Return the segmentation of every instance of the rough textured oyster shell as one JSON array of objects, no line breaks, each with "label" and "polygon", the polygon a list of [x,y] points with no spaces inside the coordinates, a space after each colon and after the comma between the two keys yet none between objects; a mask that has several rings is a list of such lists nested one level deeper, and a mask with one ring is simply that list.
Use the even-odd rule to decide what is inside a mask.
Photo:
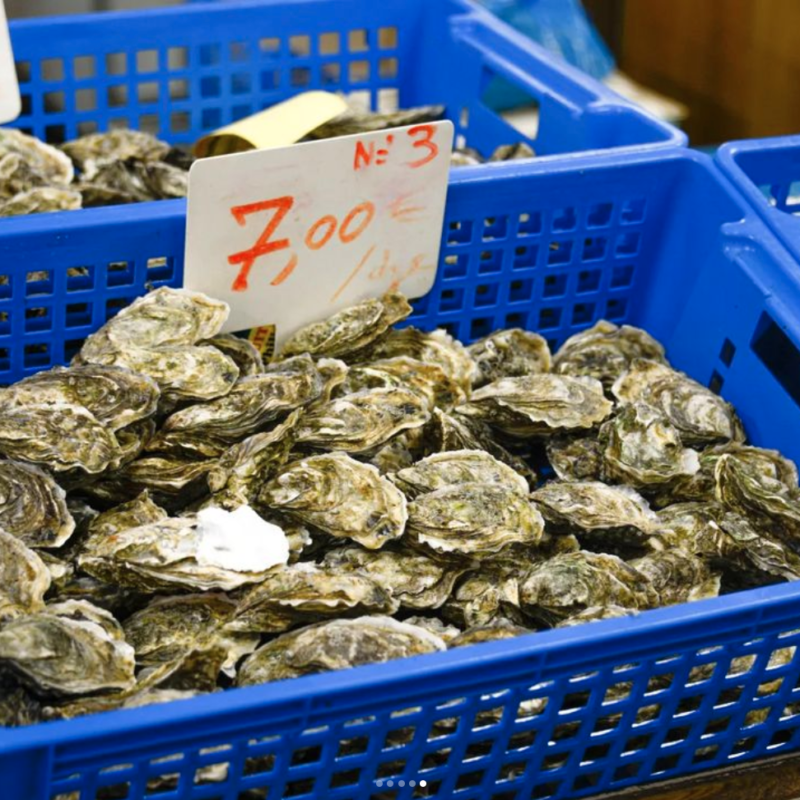
[{"label": "rough textured oyster shell", "polygon": [[483,423],[468,417],[447,414],[434,408],[431,419],[424,429],[430,448],[433,452],[449,452],[463,450],[484,450],[525,478],[530,486],[535,486],[537,482],[537,475],[531,466],[523,459],[511,453],[493,438],[490,428]]},{"label": "rough textured oyster shell", "polygon": [[618,619],[631,616],[635,616],[638,612],[634,609],[625,608],[613,605],[590,607],[572,616],[562,620],[554,627],[559,628],[572,627],[586,623],[600,621],[610,619]]},{"label": "rough textured oyster shell", "polygon": [[610,389],[615,380],[628,369],[632,361],[637,358],[649,359],[658,362],[665,363],[663,347],[643,330],[625,325],[620,327],[602,319],[592,327],[569,338],[556,353],[553,362],[553,370],[559,374],[578,376],[588,376],[601,381],[606,389]]},{"label": "rough textured oyster shell", "polygon": [[180,590],[189,591],[219,589],[226,591],[263,580],[270,566],[253,559],[245,565],[244,553],[235,551],[232,542],[223,542],[199,526],[196,519],[191,517],[169,518],[120,531],[103,541],[93,536],[91,544],[77,559],[78,568],[106,583],[114,583],[141,591],[159,591]]},{"label": "rough textured oyster shell", "polygon": [[3,152],[0,142],[0,201],[6,200],[21,192],[33,187],[43,186],[47,180],[18,154],[11,152]]},{"label": "rough textured oyster shell", "polygon": [[68,601],[48,606],[45,612],[21,617],[6,624],[0,631],[0,662],[10,667],[21,679],[41,693],[56,696],[76,695],[130,688],[134,681],[134,649],[124,641],[122,629],[111,614],[84,601]]},{"label": "rough textured oyster shell", "polygon": [[711,575],[706,563],[696,556],[680,550],[671,550],[662,552],[656,552],[628,563],[648,579],[656,593],[658,605],[668,605],[719,596],[720,580],[719,575]]},{"label": "rough textured oyster shell", "polygon": [[405,432],[399,435],[378,449],[367,462],[378,468],[381,474],[388,476],[403,469],[413,466],[417,456],[411,449]]},{"label": "rough textured oyster shell", "polygon": [[311,358],[303,355],[270,365],[264,373],[239,380],[229,393],[208,403],[191,405],[171,415],[164,423],[160,432],[148,445],[148,451],[183,452],[209,457],[218,457],[232,445],[255,433],[277,419],[311,402],[320,396],[323,388],[323,379]]},{"label": "rough textured oyster shell", "polygon": [[533,158],[536,154],[533,148],[525,142],[518,142],[514,144],[502,145],[496,148],[488,160],[491,162],[499,162]]},{"label": "rough textured oyster shell", "polygon": [[402,493],[372,466],[358,462],[346,455],[334,453],[306,458],[290,464],[261,489],[258,499],[260,504],[284,512],[339,538],[350,538],[370,549],[378,549],[386,543],[403,535],[408,516],[406,500]]},{"label": "rough textured oyster shell", "polygon": [[646,577],[620,559],[612,555],[592,553],[582,551],[557,556],[534,568],[520,583],[520,600],[523,611],[535,619],[550,625],[593,606],[615,605],[635,609],[648,608],[653,604],[654,592]]},{"label": "rough textured oyster shell", "polygon": [[386,112],[363,111],[359,109],[350,109],[312,131],[306,138],[310,140],[316,140],[348,135],[378,131],[398,127],[402,127],[440,120],[444,117],[446,107],[439,105],[430,105],[415,108]]},{"label": "rough textured oyster shell", "polygon": [[375,616],[346,620],[337,620],[316,624],[283,635],[263,646],[248,658],[240,670],[237,679],[237,686],[245,686],[386,661],[446,650],[446,645],[441,639],[428,631],[387,617]]},{"label": "rough textured oyster shell", "polygon": [[520,377],[534,374],[551,372],[551,354],[546,340],[538,334],[516,328],[496,332],[474,343],[467,348],[477,368],[474,386],[478,387],[506,377]]},{"label": "rough textured oyster shell", "polygon": [[297,441],[312,447],[354,453],[365,453],[381,446],[402,431],[420,427],[426,423],[430,415],[426,401],[411,390],[395,387],[362,390],[331,401],[312,409],[305,415],[297,429]]},{"label": "rough textured oyster shell", "polygon": [[502,620],[523,621],[520,609],[518,577],[507,570],[484,568],[467,575],[458,583],[455,591],[442,607],[442,614],[448,620],[463,629],[493,624]]},{"label": "rough textured oyster shell", "polygon": [[193,650],[222,650],[225,658],[218,668],[233,678],[236,663],[240,658],[254,651],[259,646],[259,636],[227,630],[224,626],[232,618],[236,608],[235,602],[220,594],[208,593],[155,599],[145,608],[128,618],[123,625],[126,639],[134,648],[138,666],[155,666],[176,660]]},{"label": "rough textured oyster shell", "polygon": [[0,461],[0,527],[30,547],[59,547],[70,537],[75,529],[75,522],[67,507],[65,493],[51,477],[35,466],[9,461]]},{"label": "rough textured oyster shell", "polygon": [[94,474],[101,472],[123,455],[115,436],[88,411],[80,406],[61,403],[39,405],[28,405],[20,407],[4,405],[0,409],[0,452],[8,458],[43,465],[57,472],[78,468],[86,472]]},{"label": "rough textured oyster shell", "polygon": [[683,447],[679,433],[660,412],[643,403],[635,403],[623,408],[614,418],[603,425],[600,431],[600,441],[604,448],[604,469],[607,476],[640,487],[655,486],[696,474],[700,467],[697,451]]},{"label": "rough textured oyster shell", "polygon": [[453,641],[462,631],[455,626],[447,623],[437,617],[415,616],[405,618],[404,622],[426,630],[442,639],[449,648]]},{"label": "rough textured oyster shell", "polygon": [[246,377],[264,372],[264,363],[260,352],[249,340],[227,333],[220,333],[208,340],[200,343],[206,345],[211,345],[232,359],[239,369],[240,377]]},{"label": "rough textured oyster shell", "polygon": [[468,568],[442,564],[422,554],[395,548],[385,548],[379,551],[369,550],[353,545],[329,551],[326,555],[323,563],[334,571],[341,570],[367,575],[378,585],[382,587],[406,609],[438,609],[449,597],[456,581]]},{"label": "rough textured oyster shell", "polygon": [[129,588],[108,584],[87,575],[76,574],[65,584],[58,587],[54,593],[51,587],[52,598],[61,602],[71,600],[86,601],[113,614],[116,618],[121,619],[143,607],[149,601],[149,595],[141,593]]},{"label": "rough textured oyster shell", "polygon": [[339,394],[349,394],[364,389],[397,387],[409,389],[416,392],[426,401],[429,408],[439,407],[446,410],[450,409],[466,400],[466,394],[462,388],[446,374],[438,364],[425,363],[407,356],[398,356],[393,358],[379,360],[351,367]]},{"label": "rough textured oyster shell", "polygon": [[245,593],[240,600],[235,615],[226,629],[232,631],[263,633],[277,633],[331,617],[358,616],[371,613],[395,613],[400,604],[393,599],[388,587],[383,588],[369,575],[351,570],[341,571],[328,565],[318,566],[308,563],[301,563],[291,566],[274,569],[264,580]]},{"label": "rough textured oyster shell", "polygon": [[413,309],[400,293],[388,293],[379,299],[368,299],[335,314],[326,320],[309,324],[298,331],[284,344],[281,355],[285,357],[305,353],[315,356],[343,357],[363,349],[384,335],[389,328],[409,315]]},{"label": "rough textured oyster shell", "polygon": [[408,468],[388,477],[410,498],[448,486],[469,483],[481,483],[498,486],[503,486],[524,496],[529,494],[528,482],[518,473],[483,450],[455,450],[429,456]]},{"label": "rough textured oyster shell", "polygon": [[56,367],[47,371],[40,372],[17,383],[2,392],[0,396],[4,402],[22,406],[54,403],[75,405],[85,407],[102,424],[115,431],[152,415],[156,409],[160,393],[157,384],[149,378],[119,367],[84,366],[68,368]]},{"label": "rough textured oyster shell", "polygon": [[453,648],[467,646],[487,642],[505,640],[532,633],[531,629],[516,625],[505,620],[500,620],[495,623],[468,628],[448,644]]},{"label": "rough textured oyster shell", "polygon": [[16,677],[7,670],[0,672],[0,727],[19,727],[34,724],[41,721],[44,717],[42,705],[39,699],[21,683]]},{"label": "rough textured oyster shell", "polygon": [[149,493],[145,490],[135,498],[99,514],[88,524],[87,533],[88,539],[95,539],[101,541],[114,536],[120,532],[163,520],[168,517],[167,513],[150,498]]},{"label": "rough textured oyster shell", "polygon": [[74,175],[74,170],[69,158],[56,148],[34,137],[14,128],[3,128],[0,132],[0,158],[10,154],[18,155],[42,183],[59,186],[65,186],[71,183]]},{"label": "rough textured oyster shell", "polygon": [[567,435],[550,437],[546,445],[547,457],[558,478],[565,481],[590,481],[603,479],[603,448],[598,439],[596,433],[586,435],[571,436]]},{"label": "rough textured oyster shell", "polygon": [[427,334],[413,327],[407,327],[401,330],[392,330],[383,338],[366,351],[363,356],[370,360],[395,358],[401,356],[407,356],[424,363],[437,365],[458,385],[468,394],[477,374],[477,368],[467,348],[441,328]]},{"label": "rough textured oyster shell", "polygon": [[111,161],[122,161],[132,157],[148,161],[159,161],[165,157],[170,150],[170,145],[147,133],[130,129],[117,129],[112,131],[89,134],[63,144],[61,148],[79,169],[86,171],[93,163]]},{"label": "rough textured oyster shell", "polygon": [[550,482],[530,495],[547,522],[547,528],[550,533],[574,533],[587,548],[604,552],[616,552],[644,546],[660,525],[659,518],[650,508],[645,499],[629,487],[611,486],[595,481],[577,482]]},{"label": "rough textured oyster shell", "polygon": [[474,391],[470,402],[458,408],[460,413],[487,423],[512,436],[527,437],[577,429],[589,429],[609,416],[614,406],[603,395],[602,385],[593,378],[581,378],[547,374],[541,374],[514,378],[503,378]]},{"label": "rough textured oyster shell", "polygon": [[16,537],[0,529],[0,620],[18,615],[41,611],[44,607],[43,599],[51,584],[51,575],[41,558]]},{"label": "rough textured oyster shell", "polygon": [[485,557],[497,554],[508,546],[517,543],[532,546],[541,540],[544,527],[542,516],[517,490],[506,487],[474,483],[450,486],[422,495],[409,504],[407,534],[413,543],[436,553],[472,557]]},{"label": "rough textured oyster shell", "polygon": [[734,440],[744,441],[744,433],[740,422],[731,405],[705,387],[662,363],[641,359],[635,359],[628,370],[613,384],[612,393],[622,403],[644,402],[658,409],[680,433],[683,442],[687,444],[701,444]]},{"label": "rough textured oyster shell", "polygon": [[65,188],[47,187],[37,187],[19,193],[7,200],[0,202],[0,217],[6,217],[40,213],[74,210],[82,208],[82,196],[80,192]]}]

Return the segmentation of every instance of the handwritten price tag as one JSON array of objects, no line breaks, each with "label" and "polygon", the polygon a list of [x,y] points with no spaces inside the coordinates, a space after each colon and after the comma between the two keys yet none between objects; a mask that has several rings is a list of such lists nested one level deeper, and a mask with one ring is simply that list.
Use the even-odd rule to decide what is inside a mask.
[{"label": "handwritten price tag", "polygon": [[445,121],[274,149],[249,152],[196,161],[190,172],[184,286],[227,301],[233,309],[226,330],[235,331],[275,324],[278,345],[305,324],[324,317],[358,301],[397,288],[412,298],[426,294],[433,285],[438,259],[453,135],[453,123]]},{"label": "handwritten price tag", "polygon": [[17,118],[21,111],[21,101],[5,11],[3,0],[0,0],[0,124],[11,121]]}]

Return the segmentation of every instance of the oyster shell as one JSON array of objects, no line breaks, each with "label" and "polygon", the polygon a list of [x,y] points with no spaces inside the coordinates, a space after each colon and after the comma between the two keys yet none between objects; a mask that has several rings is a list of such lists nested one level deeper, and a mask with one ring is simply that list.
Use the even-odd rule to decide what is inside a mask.
[{"label": "oyster shell", "polygon": [[320,396],[323,388],[323,379],[311,358],[306,354],[267,366],[264,373],[239,380],[229,393],[206,403],[191,405],[172,414],[164,423],[160,432],[147,446],[150,452],[184,452],[192,456],[216,457],[222,455],[230,446],[255,433],[274,421],[296,409],[308,404]]},{"label": "oyster shell", "polygon": [[551,482],[534,492],[531,497],[544,516],[549,533],[574,533],[585,547],[589,549],[615,553],[643,547],[661,524],[659,518],[650,508],[646,500],[630,487],[610,486],[597,481],[576,482]]},{"label": "oyster shell", "polygon": [[744,440],[744,434],[741,423],[731,405],[705,387],[662,363],[634,358],[629,368],[613,385],[612,393],[622,403],[644,402],[658,409],[680,433],[682,441],[687,444],[707,444],[721,441]]},{"label": "oyster shell", "polygon": [[264,372],[264,363],[260,352],[249,340],[227,333],[220,333],[208,340],[200,343],[204,345],[211,345],[232,359],[239,369],[240,378],[259,374]]},{"label": "oyster shell", "polygon": [[520,474],[485,451],[481,450],[455,450],[442,453],[436,453],[389,477],[404,493],[410,499],[444,487],[468,483],[481,483],[498,486],[503,486],[523,496],[527,496],[529,492],[528,482]]},{"label": "oyster shell", "polygon": [[519,142],[514,144],[502,145],[496,148],[490,157],[488,162],[499,162],[533,158],[536,154],[533,148],[525,142]]},{"label": "oyster shell", "polygon": [[61,186],[66,186],[71,183],[74,175],[74,170],[69,158],[57,149],[34,137],[14,128],[3,128],[0,132],[0,157],[5,157],[10,154],[16,155],[23,161],[42,184]]},{"label": "oyster shell", "polygon": [[586,623],[600,621],[610,619],[618,619],[631,616],[635,616],[638,612],[636,610],[613,605],[588,607],[574,615],[560,621],[555,627],[559,628],[572,627]]},{"label": "oyster shell", "polygon": [[513,639],[523,635],[534,633],[531,629],[516,625],[505,620],[500,620],[495,623],[468,628],[451,642],[449,646],[454,648],[494,641]]},{"label": "oyster shell", "polygon": [[565,481],[591,481],[603,479],[603,447],[598,440],[596,433],[591,434],[572,436],[567,435],[550,437],[546,445],[547,457],[558,478]]},{"label": "oyster shell", "polygon": [[614,406],[604,397],[601,383],[593,378],[543,374],[500,379],[475,391],[469,403],[458,408],[459,413],[487,423],[511,436],[528,437],[572,430],[589,429],[609,416]]},{"label": "oyster shell", "polygon": [[391,326],[408,316],[413,309],[400,293],[388,293],[379,299],[369,299],[342,310],[326,320],[313,323],[300,329],[285,343],[281,352],[282,357],[307,353],[313,356],[341,357],[353,354],[372,344],[386,333]]},{"label": "oyster shell", "polygon": [[413,544],[437,554],[472,557],[492,557],[513,544],[534,545],[541,540],[544,528],[542,516],[517,489],[511,489],[503,485],[491,485],[472,483],[448,486],[420,496],[408,505],[407,535]]},{"label": "oyster shell", "polygon": [[679,433],[659,411],[643,403],[635,403],[623,408],[615,417],[604,424],[600,430],[600,442],[603,447],[604,469],[607,476],[641,488],[666,484],[674,480],[692,476],[698,472],[700,466],[698,452],[683,446]]},{"label": "oyster shell", "polygon": [[117,438],[84,407],[62,403],[47,404],[18,406],[4,405],[0,408],[0,453],[8,458],[43,465],[56,472],[61,472],[78,468],[90,474],[95,474],[103,471],[123,456]]},{"label": "oyster shell", "polygon": [[395,659],[442,651],[446,649],[445,643],[437,636],[424,629],[383,616],[373,616],[319,623],[283,635],[265,645],[248,657],[238,674],[236,686],[247,686],[368,664],[384,662]]},{"label": "oyster shell", "polygon": [[43,599],[51,584],[51,576],[47,567],[39,556],[16,537],[0,529],[0,622],[7,618],[39,611],[45,607]]},{"label": "oyster shell", "polygon": [[111,614],[84,601],[67,601],[49,605],[44,612],[21,617],[7,623],[0,631],[0,663],[9,667],[28,685],[44,695],[65,696],[126,689],[134,684],[134,649],[125,642],[121,627]]},{"label": "oyster shell", "polygon": [[311,447],[351,453],[367,453],[383,445],[400,432],[425,425],[430,416],[426,401],[413,391],[399,387],[366,389],[329,401],[312,409],[305,415],[297,429],[297,441]]},{"label": "oyster shell", "polygon": [[85,171],[97,163],[113,161],[123,161],[132,157],[147,161],[160,161],[170,152],[170,145],[145,132],[129,129],[117,129],[112,131],[89,134],[63,144],[61,148],[78,168]]},{"label": "oyster shell", "polygon": [[230,631],[257,633],[280,633],[295,627],[333,617],[358,616],[371,613],[395,613],[399,607],[388,588],[382,588],[370,575],[354,570],[340,571],[327,564],[320,566],[308,563],[300,563],[274,570],[241,597],[234,617],[225,628]]},{"label": "oyster shell", "polygon": [[437,617],[413,616],[405,619],[404,622],[426,630],[442,639],[448,647],[452,644],[453,640],[461,633],[460,629],[453,625],[447,623]]},{"label": "oyster shell", "polygon": [[67,404],[81,406],[86,409],[102,424],[115,431],[152,415],[156,410],[160,393],[157,384],[145,375],[139,375],[121,367],[89,366],[67,368],[57,367],[36,374],[23,380],[4,390],[0,396],[3,402],[18,406],[49,404]]},{"label": "oyster shell", "polygon": [[451,594],[454,584],[467,568],[442,564],[420,553],[393,547],[377,551],[364,549],[355,544],[328,551],[322,563],[334,572],[342,571],[365,575],[387,591],[404,608],[419,610],[440,608]]},{"label": "oyster shell", "polygon": [[404,387],[418,393],[427,403],[429,409],[436,407],[448,410],[466,400],[466,392],[436,364],[427,364],[407,356],[397,356],[393,358],[379,360],[351,367],[339,394],[350,394],[363,389]]},{"label": "oyster shell", "polygon": [[601,320],[591,327],[567,339],[555,356],[553,362],[553,371],[559,374],[575,376],[588,376],[601,381],[606,390],[610,390],[613,383],[627,370],[634,359],[643,358],[665,364],[664,350],[662,346],[643,330],[627,325],[619,327],[605,320]]},{"label": "oyster shell", "polygon": [[521,377],[534,374],[551,372],[551,354],[546,340],[538,334],[516,328],[496,332],[474,343],[467,348],[477,368],[473,386],[479,387],[506,377]]},{"label": "oyster shell", "polygon": [[175,661],[192,651],[214,650],[213,656],[222,653],[224,659],[217,668],[232,678],[235,674],[235,667],[240,658],[254,651],[259,645],[259,636],[245,633],[235,632],[225,628],[225,624],[232,618],[237,604],[221,594],[208,593],[155,599],[144,608],[127,619],[123,624],[126,640],[134,647],[137,665],[151,667]]},{"label": "oyster shell", "polygon": [[47,179],[17,153],[11,152],[3,152],[2,143],[0,143],[0,201],[6,200],[31,188],[43,186]]},{"label": "oyster shell", "polygon": [[82,208],[82,196],[80,192],[65,188],[47,187],[37,187],[19,193],[0,203],[0,217],[6,217],[40,213],[74,210]]},{"label": "oyster shell", "polygon": [[0,461],[0,527],[30,547],[59,547],[67,541],[75,529],[75,522],[67,507],[65,493],[50,476],[35,466],[11,461]]},{"label": "oyster shell", "polygon": [[506,570],[483,567],[479,570],[468,574],[459,582],[455,590],[442,608],[442,615],[449,621],[464,629],[493,624],[503,620],[509,620],[520,623],[524,621],[520,609],[518,576]]},{"label": "oyster shell", "polygon": [[430,105],[415,108],[386,112],[363,111],[359,109],[350,109],[312,131],[306,138],[310,140],[316,140],[348,135],[378,131],[398,127],[402,127],[440,120],[445,116],[445,107],[441,105]]},{"label": "oyster shell", "polygon": [[402,493],[372,466],[358,462],[344,454],[333,453],[307,458],[291,463],[261,489],[257,500],[261,505],[284,512],[339,538],[349,538],[370,549],[378,549],[388,542],[403,535],[408,516],[406,500]]},{"label": "oyster shell", "polygon": [[711,574],[706,563],[696,556],[680,550],[670,550],[647,555],[629,562],[631,566],[648,579],[656,593],[658,605],[670,605],[718,596],[720,588],[720,576]]},{"label": "oyster shell", "polygon": [[41,722],[44,716],[42,705],[39,699],[30,691],[14,676],[7,671],[0,672],[0,727],[20,727]]},{"label": "oyster shell", "polygon": [[639,609],[651,607],[655,598],[654,591],[646,577],[616,556],[581,551],[556,556],[548,561],[533,568],[520,583],[520,600],[523,611],[533,619],[551,625],[594,606],[618,605],[624,608]]}]

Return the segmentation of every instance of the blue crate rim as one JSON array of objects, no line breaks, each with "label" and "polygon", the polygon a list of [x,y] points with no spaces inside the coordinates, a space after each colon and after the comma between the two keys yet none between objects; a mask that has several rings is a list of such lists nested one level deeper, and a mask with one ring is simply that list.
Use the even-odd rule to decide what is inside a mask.
[{"label": "blue crate rim", "polygon": [[[513,639],[472,645],[443,652],[249,687],[235,688],[198,697],[140,708],[102,712],[68,720],[44,722],[13,729],[0,728],[0,754],[6,755],[38,746],[89,742],[122,733],[133,734],[157,724],[166,735],[152,739],[153,750],[170,744],[170,727],[185,722],[223,722],[228,719],[230,724],[215,729],[215,738],[223,739],[274,708],[282,713],[279,719],[299,715],[311,724],[324,714],[327,703],[337,699],[336,711],[342,713],[341,697],[351,695],[352,714],[357,715],[367,708],[375,709],[375,690],[389,699],[413,704],[418,697],[426,695],[426,683],[443,676],[449,679],[447,701],[486,683],[483,667],[502,663],[519,665],[519,677],[530,671],[535,681],[542,669],[569,664],[569,657],[577,647],[584,653],[574,655],[582,662],[586,649],[595,646],[603,650],[603,662],[622,657],[633,661],[638,653],[630,644],[640,642],[642,650],[650,650],[646,637],[657,636],[664,644],[664,658],[670,658],[669,646],[683,644],[689,636],[698,647],[707,641],[716,646],[725,633],[736,633],[737,640],[758,638],[762,623],[797,625],[794,606],[800,599],[800,581],[728,594],[721,597],[645,611],[635,616],[599,621],[575,627],[536,632]],[[122,758],[126,746],[117,742],[114,751]],[[187,731],[175,731],[173,736],[186,738]],[[130,748],[140,751],[143,746],[131,741]],[[709,626],[713,626],[715,637],[709,641]],[[786,607],[785,618],[776,614]],[[268,716],[262,722],[268,729]]]}]

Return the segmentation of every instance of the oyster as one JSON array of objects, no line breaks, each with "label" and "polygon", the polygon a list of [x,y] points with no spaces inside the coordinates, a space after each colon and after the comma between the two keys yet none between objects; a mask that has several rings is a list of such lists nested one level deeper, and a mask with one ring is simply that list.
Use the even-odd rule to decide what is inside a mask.
[{"label": "oyster", "polygon": [[666,484],[674,480],[692,476],[697,473],[700,467],[698,453],[682,445],[680,434],[659,411],[643,403],[634,403],[623,408],[615,417],[604,424],[600,430],[600,441],[603,448],[604,469],[607,476],[641,488]]},{"label": "oyster", "polygon": [[0,461],[0,528],[19,539],[29,547],[58,547],[64,544],[75,529],[75,522],[67,507],[65,493],[50,476],[35,466],[9,461]]},{"label": "oyster", "polygon": [[0,158],[5,158],[10,154],[21,158],[37,179],[37,183],[58,186],[66,186],[71,183],[74,175],[74,169],[69,159],[57,149],[34,137],[14,128],[3,128],[0,132]]},{"label": "oyster", "polygon": [[582,611],[559,622],[555,627],[557,628],[572,627],[586,623],[600,621],[610,619],[618,619],[637,615],[637,610],[612,605],[589,607]]},{"label": "oyster", "polygon": [[500,379],[475,391],[469,403],[459,407],[458,413],[486,422],[511,436],[528,437],[572,430],[589,429],[609,416],[614,406],[604,397],[601,383],[593,378],[543,374]]},{"label": "oyster", "polygon": [[82,197],[80,192],[65,188],[47,187],[37,187],[19,193],[4,201],[0,202],[0,217],[6,217],[40,213],[81,209],[82,205]]},{"label": "oyster", "polygon": [[4,670],[0,675],[0,728],[22,727],[40,722],[44,717],[44,710],[39,699],[30,691],[13,675]]},{"label": "oyster", "polygon": [[57,367],[38,373],[15,384],[0,394],[2,402],[18,406],[49,404],[67,404],[81,406],[90,412],[96,420],[110,429],[116,431],[153,414],[156,410],[160,393],[157,384],[149,378],[119,367],[91,365],[71,368]]},{"label": "oyster", "polygon": [[7,623],[0,631],[0,663],[9,667],[27,684],[43,694],[54,696],[65,696],[126,689],[134,684],[134,649],[125,642],[122,629],[111,614],[84,601],[72,600],[48,606],[44,612],[21,617]]},{"label": "oyster", "polygon": [[0,143],[0,201],[6,200],[31,188],[45,185],[47,179],[17,153],[11,152],[3,152],[2,143]]},{"label": "oyster", "polygon": [[664,348],[643,330],[625,325],[620,327],[602,319],[592,327],[568,338],[556,354],[553,361],[553,371],[559,374],[575,376],[588,376],[601,381],[606,390],[610,390],[613,383],[627,370],[634,359],[643,358],[665,364]]},{"label": "oyster", "polygon": [[42,559],[21,541],[0,528],[0,622],[10,617],[41,611],[44,607],[43,599],[51,584],[51,575]]},{"label": "oyster", "polygon": [[368,462],[379,469],[382,475],[388,476],[403,469],[413,466],[416,456],[409,447],[409,443],[404,433],[400,434],[377,450]]},{"label": "oyster", "polygon": [[152,592],[175,590],[189,591],[219,589],[226,591],[263,580],[269,569],[279,563],[285,563],[288,556],[288,545],[285,553],[279,553],[271,541],[276,535],[284,539],[282,531],[260,520],[258,535],[253,535],[246,525],[221,529],[209,521],[198,517],[168,518],[120,531],[102,541],[96,535],[77,560],[78,568],[101,581],[139,590]]},{"label": "oyster", "polygon": [[512,639],[534,632],[530,629],[502,620],[494,623],[468,628],[451,642],[449,646],[454,648],[494,641]]},{"label": "oyster", "polygon": [[295,440],[294,431],[302,414],[299,410],[290,414],[284,422],[267,432],[256,434],[233,446],[224,452],[220,459],[210,466],[207,476],[208,486],[214,494],[214,500],[217,505],[233,508],[244,503],[255,502],[261,485],[269,481],[287,461]]},{"label": "oyster", "polygon": [[379,299],[368,299],[335,314],[327,320],[310,324],[297,331],[283,346],[280,356],[285,357],[307,353],[313,356],[342,357],[358,352],[382,337],[391,326],[408,316],[412,310],[405,298],[398,293],[388,293]]},{"label": "oyster", "polygon": [[536,154],[532,147],[525,142],[519,142],[514,144],[502,145],[495,149],[489,159],[489,162],[497,162],[508,161],[532,158],[536,156]]},{"label": "oyster", "polygon": [[358,462],[344,454],[333,453],[311,457],[291,463],[261,489],[257,501],[268,508],[280,510],[336,537],[349,538],[370,549],[378,549],[388,542],[403,535],[408,516],[406,500],[402,493],[372,466]]},{"label": "oyster", "polygon": [[310,140],[317,140],[348,135],[371,132],[437,121],[444,118],[445,112],[445,107],[441,105],[432,105],[386,112],[363,111],[356,109],[350,109],[312,131],[306,138]]},{"label": "oyster", "polygon": [[616,556],[581,551],[557,556],[544,563],[533,568],[520,583],[520,600],[523,611],[533,619],[551,625],[594,606],[618,605],[624,608],[639,609],[652,607],[655,597],[654,591],[646,577]]},{"label": "oyster", "polygon": [[451,155],[451,167],[458,168],[468,166],[475,166],[484,163],[484,159],[478,151],[472,148],[466,147],[461,148],[454,148]]},{"label": "oyster", "polygon": [[711,574],[706,563],[696,556],[680,550],[670,550],[662,552],[656,552],[629,562],[631,566],[648,579],[656,593],[658,605],[668,605],[719,596],[720,576]]},{"label": "oyster", "polygon": [[156,452],[184,452],[194,456],[215,457],[222,455],[230,446],[259,431],[270,423],[311,402],[320,396],[323,388],[323,379],[309,355],[303,355],[268,366],[264,373],[239,380],[229,393],[210,402],[189,406],[174,413],[165,421],[160,432],[148,445],[148,450]]},{"label": "oyster", "polygon": [[516,328],[496,332],[472,344],[467,349],[475,364],[477,373],[473,385],[479,387],[505,377],[521,377],[534,374],[551,372],[551,354],[546,340],[538,334]]},{"label": "oyster", "polygon": [[424,629],[383,616],[373,616],[354,619],[338,620],[315,624],[283,635],[265,645],[247,658],[237,677],[237,686],[247,686],[374,663],[380,663],[395,659],[442,651],[446,649],[445,643],[437,636]]},{"label": "oyster", "polygon": [[150,498],[149,493],[145,490],[135,498],[97,515],[88,523],[84,545],[88,544],[93,539],[98,542],[102,542],[124,531],[164,520],[168,517],[167,513]]},{"label": "oyster", "polygon": [[318,566],[308,563],[300,563],[274,570],[241,597],[234,617],[225,628],[230,631],[257,633],[277,633],[332,617],[357,616],[372,613],[395,613],[399,607],[388,588],[382,588],[372,576],[355,570],[340,571],[328,565]]},{"label": "oyster", "polygon": [[324,558],[323,564],[332,570],[365,575],[387,591],[403,608],[424,610],[439,608],[451,594],[454,584],[467,568],[442,564],[421,553],[390,547],[377,551],[365,549],[356,545],[351,545],[329,551]]},{"label": "oyster", "polygon": [[389,477],[404,493],[409,499],[444,487],[468,483],[480,483],[505,487],[523,496],[527,496],[529,492],[528,482],[521,475],[483,450],[456,450],[447,452],[434,454]]},{"label": "oyster", "polygon": [[85,171],[97,163],[117,161],[123,161],[129,158],[135,158],[147,161],[161,161],[170,150],[170,145],[147,133],[130,129],[117,129],[112,131],[89,134],[63,144],[61,148],[78,168]]},{"label": "oyster", "polygon": [[660,520],[650,508],[645,499],[630,487],[610,486],[596,481],[576,482],[551,482],[534,492],[531,497],[544,516],[549,533],[574,533],[587,549],[616,553],[644,547],[660,525]]},{"label": "oyster", "polygon": [[126,640],[134,647],[138,666],[151,667],[174,661],[191,651],[214,650],[214,655],[220,650],[225,657],[218,669],[231,677],[235,675],[235,667],[240,658],[254,651],[259,646],[259,636],[233,632],[225,628],[225,624],[232,618],[237,605],[224,595],[208,593],[155,599],[146,607],[128,618],[123,624]]},{"label": "oyster", "polygon": [[375,343],[363,354],[368,360],[385,359],[406,356],[427,364],[435,364],[468,395],[474,381],[477,377],[477,368],[467,348],[441,328],[427,334],[413,327],[407,327],[401,330],[392,330],[386,336]]},{"label": "oyster", "polygon": [[404,622],[426,630],[442,639],[448,647],[452,644],[453,640],[461,633],[460,629],[443,621],[437,617],[413,616],[405,619]]},{"label": "oyster", "polygon": [[399,387],[389,388],[365,389],[330,401],[311,410],[305,415],[297,429],[297,441],[311,447],[351,453],[366,453],[376,449],[404,430],[420,427],[426,423],[430,415],[426,401],[413,391]]},{"label": "oyster", "polygon": [[436,407],[448,410],[461,403],[467,398],[462,388],[454,381],[437,364],[427,364],[407,356],[398,356],[393,358],[378,360],[350,368],[340,394],[349,394],[363,389],[404,387],[418,393],[427,403],[429,409]]},{"label": "oyster", "polygon": [[204,345],[211,345],[232,359],[239,369],[240,377],[246,377],[264,372],[264,365],[261,354],[257,348],[248,340],[229,333],[222,333],[200,343]]},{"label": "oyster", "polygon": [[546,446],[548,460],[559,479],[566,481],[594,481],[603,479],[603,448],[595,434],[571,436],[567,435],[550,437]]},{"label": "oyster", "polygon": [[62,403],[18,406],[4,405],[0,411],[0,453],[8,458],[46,466],[57,473],[78,468],[90,474],[100,473],[123,456],[121,448],[113,434],[83,407]]},{"label": "oyster", "polygon": [[468,483],[445,487],[420,496],[409,504],[407,534],[415,545],[438,554],[472,557],[491,557],[513,544],[534,545],[542,538],[544,523],[541,515],[518,490],[499,485]]},{"label": "oyster", "polygon": [[680,433],[682,441],[687,444],[701,444],[744,439],[744,433],[740,422],[731,406],[707,388],[662,363],[634,358],[629,368],[613,385],[612,393],[622,403],[644,402],[658,409]]},{"label": "oyster", "polygon": [[507,570],[484,568],[478,571],[470,573],[459,582],[455,590],[442,608],[442,615],[449,621],[464,629],[492,624],[504,620],[522,623],[524,620],[520,611],[519,588],[518,578]]}]

